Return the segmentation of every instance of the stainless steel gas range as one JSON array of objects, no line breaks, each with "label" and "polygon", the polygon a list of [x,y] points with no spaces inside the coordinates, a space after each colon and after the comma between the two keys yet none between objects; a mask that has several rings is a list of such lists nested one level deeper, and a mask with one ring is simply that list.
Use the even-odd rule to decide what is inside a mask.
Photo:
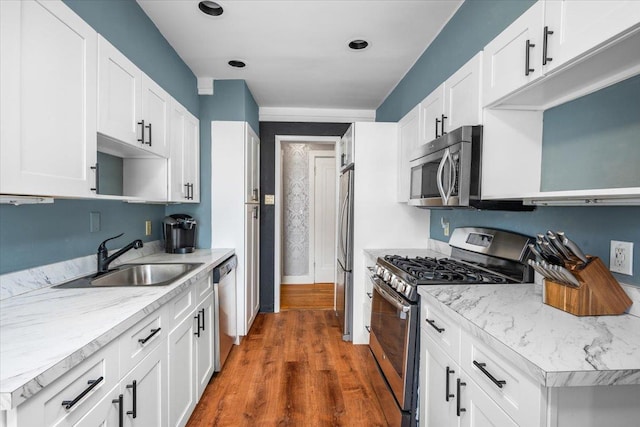
[{"label": "stainless steel gas range", "polygon": [[522,283],[532,281],[533,272],[527,261],[531,256],[528,244],[535,241],[530,237],[515,233],[485,228],[465,227],[454,230],[449,242],[452,251],[450,258],[415,257],[409,258],[396,255],[387,255],[378,259],[371,279],[373,283],[372,310],[370,328],[370,349],[372,354],[370,371],[376,381],[376,370],[383,380],[374,388],[390,426],[408,427],[417,425],[419,348],[419,301],[417,286],[451,284],[469,285]]}]

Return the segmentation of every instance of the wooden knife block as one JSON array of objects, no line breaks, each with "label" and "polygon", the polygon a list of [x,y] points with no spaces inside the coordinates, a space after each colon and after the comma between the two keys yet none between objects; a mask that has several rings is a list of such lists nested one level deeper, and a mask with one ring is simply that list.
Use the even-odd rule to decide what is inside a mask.
[{"label": "wooden knife block", "polygon": [[544,303],[577,316],[612,315],[621,315],[633,304],[631,300],[609,270],[598,257],[592,257],[588,256],[589,262],[583,269],[569,268],[580,283],[580,287],[574,287],[558,283],[545,278],[545,298]]}]

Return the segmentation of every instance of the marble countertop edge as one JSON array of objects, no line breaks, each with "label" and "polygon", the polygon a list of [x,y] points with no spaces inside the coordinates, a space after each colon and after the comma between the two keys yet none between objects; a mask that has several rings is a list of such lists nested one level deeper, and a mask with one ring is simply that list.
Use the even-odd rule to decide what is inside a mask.
[{"label": "marble countertop edge", "polygon": [[[182,260],[186,262],[200,262],[204,264],[178,280],[173,284],[166,287],[166,291],[156,299],[140,307],[136,312],[124,319],[120,319],[109,325],[109,329],[98,336],[88,337],[88,341],[78,349],[52,364],[30,369],[29,372],[3,377],[0,386],[0,410],[9,410],[16,407],[70,370],[78,364],[110,343],[150,313],[169,301],[193,284],[205,277],[217,266],[233,254],[233,249],[200,250],[195,253],[198,260],[187,258],[192,254],[186,255],[158,253],[136,259],[135,262],[178,262]],[[51,285],[31,292],[50,292]],[[214,252],[222,254],[215,259],[205,259],[211,257]],[[20,298],[28,293],[14,297]]]}]

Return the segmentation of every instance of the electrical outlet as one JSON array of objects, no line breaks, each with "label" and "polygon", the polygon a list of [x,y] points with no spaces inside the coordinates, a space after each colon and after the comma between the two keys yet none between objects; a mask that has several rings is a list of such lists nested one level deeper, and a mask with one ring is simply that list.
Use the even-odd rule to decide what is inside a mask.
[{"label": "electrical outlet", "polygon": [[152,233],[152,229],[151,222],[150,220],[146,220],[145,223],[145,234],[146,236],[150,236]]},{"label": "electrical outlet", "polygon": [[628,242],[618,241],[612,240],[610,247],[610,271],[628,275],[633,275],[633,242]]}]

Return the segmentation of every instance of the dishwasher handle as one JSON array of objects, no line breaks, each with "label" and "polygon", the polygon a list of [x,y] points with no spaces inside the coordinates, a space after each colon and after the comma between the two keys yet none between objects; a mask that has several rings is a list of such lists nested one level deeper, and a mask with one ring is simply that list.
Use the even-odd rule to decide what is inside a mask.
[{"label": "dishwasher handle", "polygon": [[227,275],[233,270],[237,268],[237,256],[233,255],[218,266],[213,270],[213,282],[218,283]]}]

